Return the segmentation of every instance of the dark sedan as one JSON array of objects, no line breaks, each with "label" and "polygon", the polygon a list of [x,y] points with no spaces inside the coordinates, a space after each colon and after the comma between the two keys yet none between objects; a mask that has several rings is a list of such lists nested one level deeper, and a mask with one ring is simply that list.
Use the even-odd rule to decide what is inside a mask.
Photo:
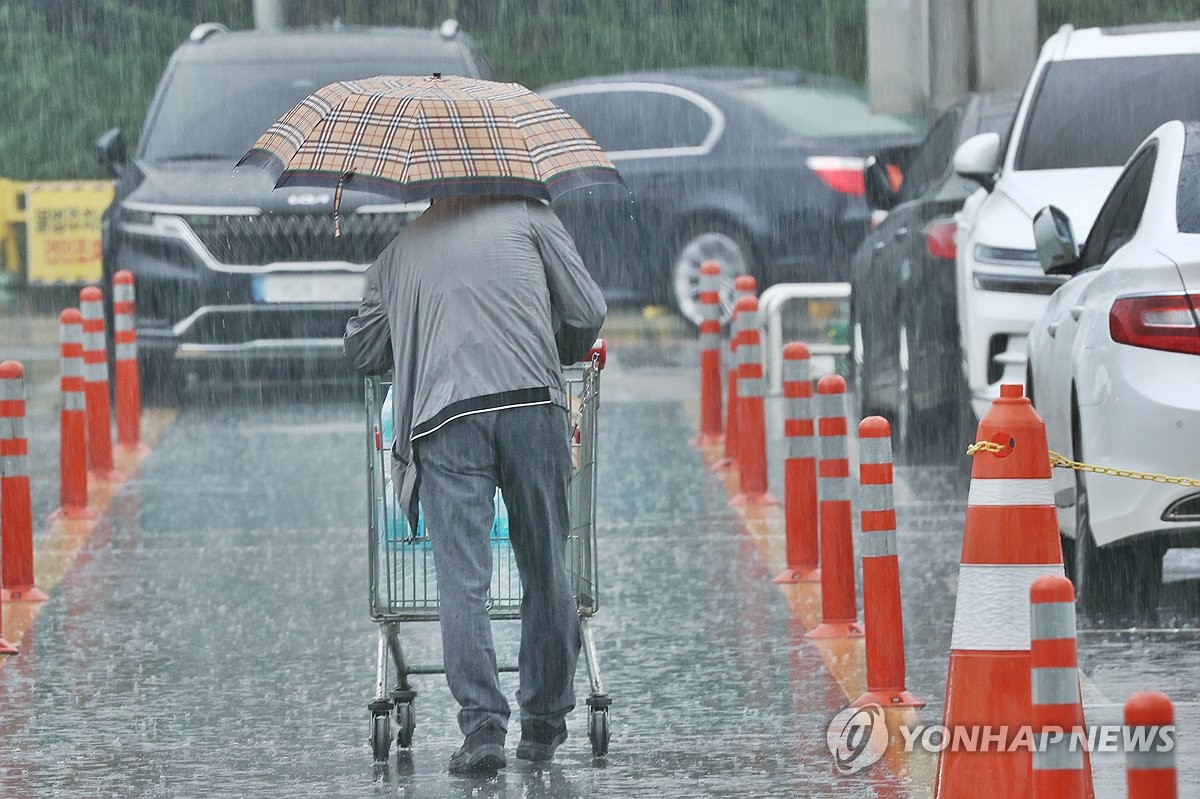
[{"label": "dark sedan", "polygon": [[863,196],[862,158],[887,144],[916,143],[916,133],[908,121],[871,113],[860,88],[838,79],[791,70],[715,68],[684,71],[628,74],[561,83],[539,90],[582,122],[621,170],[630,191],[595,190],[570,193],[555,206],[578,242],[585,260],[610,300],[666,303],[697,323],[698,272],[703,261],[714,260],[722,267],[726,312],[734,277],[745,272],[757,276],[761,288],[776,282],[846,280],[850,256],[869,228],[869,210]]},{"label": "dark sedan", "polygon": [[853,307],[859,386],[863,415],[880,414],[892,419],[900,452],[909,459],[925,459],[937,453],[939,443],[954,439],[965,396],[960,363],[955,286],[955,213],[979,186],[954,174],[952,156],[960,143],[975,134],[993,131],[1006,137],[1020,97],[1015,94],[976,94],[959,101],[938,119],[911,160],[903,165],[904,181],[898,192],[892,190],[883,167],[898,160],[886,149],[870,159],[864,178],[871,204],[888,215],[861,244],[853,258]]}]

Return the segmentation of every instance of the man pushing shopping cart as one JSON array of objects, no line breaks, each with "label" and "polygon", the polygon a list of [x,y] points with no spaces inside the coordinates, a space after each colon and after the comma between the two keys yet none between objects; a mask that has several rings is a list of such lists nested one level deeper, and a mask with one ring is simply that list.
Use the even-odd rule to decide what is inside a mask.
[{"label": "man pushing shopping cart", "polygon": [[[434,74],[430,76],[384,76],[331,84],[311,94],[264,133],[239,164],[260,165],[277,177],[276,187],[312,184],[334,187],[334,236],[340,235],[343,186],[393,194],[402,202],[441,197],[395,238],[368,270],[366,293],[358,314],[347,323],[344,347],[358,369],[373,374],[393,370],[394,461],[386,467],[369,458],[372,491],[389,472],[405,524],[397,525],[371,517],[371,614],[380,622],[379,697],[372,705],[372,739],[377,761],[386,758],[394,723],[401,746],[411,745],[413,693],[395,627],[397,622],[441,617],[445,678],[458,705],[464,744],[449,760],[453,774],[503,768],[509,705],[500,688],[490,626],[492,601],[494,493],[499,486],[508,512],[508,541],[520,576],[522,635],[519,661],[521,730],[518,758],[547,761],[566,736],[565,716],[574,706],[573,677],[582,640],[593,679],[589,707],[594,752],[604,754],[607,746],[607,698],[599,681],[586,620],[595,607],[593,484],[582,502],[567,440],[572,405],[561,367],[587,354],[605,317],[605,304],[559,219],[544,202],[578,186],[621,181],[614,166],[587,132],[563,110],[522,86]],[[415,548],[432,546],[437,593],[424,590],[431,571],[415,572]],[[572,535],[572,507],[587,507],[583,537]],[[595,410],[598,374],[581,381],[584,396]],[[388,653],[396,665],[398,688],[385,694]],[[588,435],[594,458],[594,414],[581,411]],[[378,419],[371,418],[376,453],[384,452]],[[379,563],[392,567],[381,582]],[[429,531],[425,541],[408,532]]]}]

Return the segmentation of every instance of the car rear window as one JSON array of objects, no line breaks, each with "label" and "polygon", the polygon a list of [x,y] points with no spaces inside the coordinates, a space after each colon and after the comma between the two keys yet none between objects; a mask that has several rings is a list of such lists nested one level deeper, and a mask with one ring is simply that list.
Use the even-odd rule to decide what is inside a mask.
[{"label": "car rear window", "polygon": [[1037,89],[1018,149],[1015,169],[1032,170],[1121,166],[1151,131],[1167,120],[1200,118],[1200,93],[1194,89],[1200,82],[1200,54],[1172,55],[1060,61],[1048,64]]},{"label": "car rear window", "polygon": [[809,139],[851,138],[898,134],[912,134],[916,131],[910,124],[896,117],[872,113],[864,96],[858,91],[796,85],[735,85],[730,87],[733,94],[758,108],[800,138]]},{"label": "car rear window", "polygon": [[140,145],[140,157],[150,161],[179,160],[227,160],[239,158],[272,123],[316,89],[333,82],[389,74],[422,74],[440,71],[446,74],[465,74],[463,62],[449,55],[439,63],[427,58],[417,62],[394,59],[376,62],[358,61],[246,64],[194,63],[182,64],[170,76],[162,91],[161,102],[145,130]]}]

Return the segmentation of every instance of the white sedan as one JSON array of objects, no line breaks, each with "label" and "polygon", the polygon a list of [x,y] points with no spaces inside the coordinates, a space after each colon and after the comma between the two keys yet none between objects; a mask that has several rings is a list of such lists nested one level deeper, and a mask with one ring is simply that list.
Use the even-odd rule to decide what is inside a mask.
[{"label": "white sedan", "polygon": [[[1044,271],[1068,276],[1031,332],[1027,388],[1046,424],[1050,448],[1075,461],[1146,473],[1200,477],[1200,251],[1200,124],[1171,121],[1157,128],[1135,151],[1104,203],[1081,250],[1076,247],[1067,216],[1052,206],[1035,216],[1034,233]],[[1157,604],[1163,555],[1169,547],[1200,547],[1200,488],[1055,468],[1053,485],[1061,530],[1082,609],[1151,611]]]}]

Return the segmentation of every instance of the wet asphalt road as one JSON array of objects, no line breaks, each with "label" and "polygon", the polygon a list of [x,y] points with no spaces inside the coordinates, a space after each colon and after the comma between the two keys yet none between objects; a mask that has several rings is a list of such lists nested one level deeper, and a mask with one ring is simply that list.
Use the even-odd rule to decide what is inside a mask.
[{"label": "wet asphalt road", "polygon": [[[367,703],[373,695],[375,630],[366,613],[366,513],[362,414],[352,386],[313,392],[293,386],[235,395],[202,396],[186,403],[140,474],[127,484],[22,643],[23,652],[0,669],[1,796],[540,796],[918,796],[880,765],[851,777],[836,776],[824,740],[827,721],[846,701],[734,513],[727,508],[724,488],[685,441],[694,433],[695,347],[691,342],[641,339],[615,343],[602,390],[599,515],[602,608],[593,623],[604,677],[614,700],[611,757],[598,765],[590,756],[584,711],[571,715],[569,738],[550,769],[534,770],[511,757],[519,726],[511,724],[509,769],[494,780],[450,778],[444,765],[459,742],[451,699],[440,677],[416,678],[418,726],[412,756],[373,770],[367,739]],[[1200,560],[1171,555],[1160,629],[1089,629],[1079,639],[1090,721],[1116,721],[1126,695],[1143,687],[1163,690],[1176,699],[1185,797],[1200,787],[1197,597]],[[910,690],[931,702],[919,715],[928,724],[940,719],[966,488],[960,465],[900,467],[897,492]],[[403,630],[412,659],[437,659],[437,627],[423,623]],[[1096,759],[1097,796],[1123,796],[1120,762]],[[497,623],[497,643],[504,660],[515,656],[516,625]],[[53,507],[53,490],[40,485],[34,496],[38,510]],[[587,680],[581,663],[578,688],[582,701]]]}]

